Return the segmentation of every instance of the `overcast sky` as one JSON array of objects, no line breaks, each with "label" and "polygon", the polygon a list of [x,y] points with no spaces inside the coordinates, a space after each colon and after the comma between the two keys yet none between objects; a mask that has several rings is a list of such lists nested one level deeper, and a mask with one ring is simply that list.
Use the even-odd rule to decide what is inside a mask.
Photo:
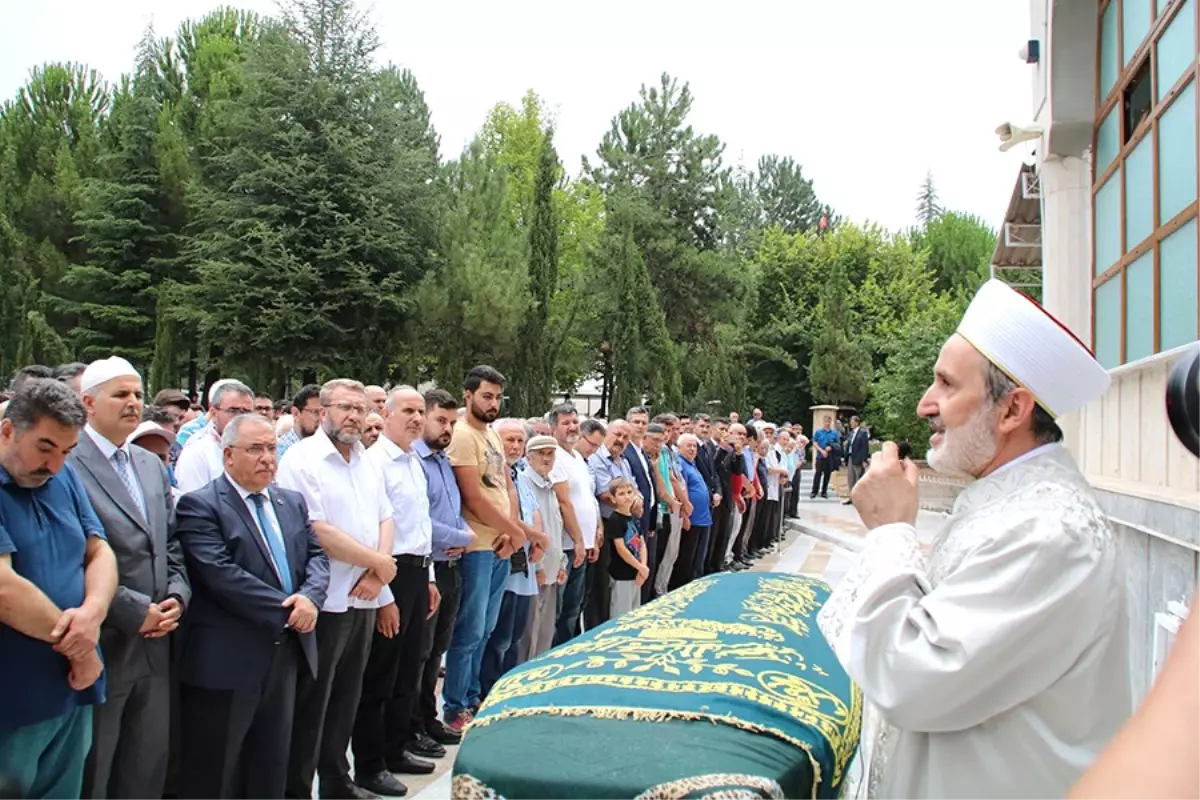
[{"label": "overcast sky", "polygon": [[[821,0],[744,0],[728,4],[648,0],[589,3],[542,0],[423,2],[380,0],[370,8],[384,42],[379,58],[412,69],[425,91],[446,157],[461,151],[497,101],[516,103],[529,87],[537,91],[555,113],[559,154],[573,174],[583,154],[592,155],[615,113],[635,100],[640,84],[657,82],[663,70],[690,83],[696,100],[691,121],[698,131],[718,134],[727,145],[726,163],[753,165],[762,153],[788,154],[801,163],[821,199],[853,221],[875,221],[895,230],[913,224],[916,194],[927,170],[932,171],[943,205],[979,215],[999,227],[1027,145],[1001,155],[993,129],[1002,122],[1027,123],[1031,114],[1032,69],[1016,57],[1029,35],[1029,4],[1021,0]],[[0,0],[0,98],[12,97],[36,63],[71,60],[87,63],[110,80],[131,69],[134,47],[151,21],[160,35],[173,34],[180,22],[223,5],[215,0]],[[229,4],[271,13],[276,0],[230,0]]]}]

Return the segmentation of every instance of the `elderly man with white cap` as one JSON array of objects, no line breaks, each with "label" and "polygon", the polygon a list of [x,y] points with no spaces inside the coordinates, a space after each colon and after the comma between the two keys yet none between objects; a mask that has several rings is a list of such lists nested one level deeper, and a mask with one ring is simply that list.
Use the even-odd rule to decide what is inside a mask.
[{"label": "elderly man with white cap", "polygon": [[928,464],[940,472],[975,480],[957,497],[951,517],[925,559],[914,530],[918,505],[917,468],[888,443],[851,496],[869,532],[861,558],[820,611],[819,624],[847,672],[861,687],[874,721],[865,727],[864,745],[870,745],[870,795],[880,797],[1062,797],[1131,713],[1132,703],[1123,583],[1114,534],[1092,490],[1065,449],[1056,418],[1080,408],[1105,393],[1110,377],[1084,345],[1030,299],[994,279],[981,288],[936,362],[934,380],[917,409],[933,428]]},{"label": "elderly man with white cap", "polygon": [[84,797],[161,797],[167,769],[170,697],[168,633],[177,628],[191,591],[174,525],[174,501],[165,465],[145,449],[130,446],[130,439],[142,420],[143,386],[140,376],[128,361],[117,356],[92,362],[81,375],[80,392],[89,420],[69,460],[85,488],[117,559],[119,586],[101,631],[100,642],[107,672],[107,701],[95,710],[93,744],[84,783]]},{"label": "elderly man with white cap", "polygon": [[209,423],[184,444],[175,469],[175,476],[180,495],[202,488],[224,474],[224,458],[221,437],[227,424],[237,416],[254,412],[254,392],[243,383],[233,380],[222,380],[213,385],[209,392]]}]

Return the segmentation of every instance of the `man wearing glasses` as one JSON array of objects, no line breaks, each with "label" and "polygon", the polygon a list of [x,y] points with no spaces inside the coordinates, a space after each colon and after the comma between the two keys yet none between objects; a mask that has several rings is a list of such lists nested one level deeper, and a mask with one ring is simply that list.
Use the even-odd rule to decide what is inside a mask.
[{"label": "man wearing glasses", "polygon": [[224,381],[212,394],[210,401],[211,425],[200,431],[195,438],[185,445],[179,457],[175,470],[175,477],[180,495],[203,488],[224,473],[224,460],[221,437],[227,425],[237,416],[253,413],[254,403],[253,391],[245,384],[235,381]]},{"label": "man wearing glasses", "polygon": [[367,459],[361,440],[369,407],[364,386],[356,381],[335,378],[322,386],[319,397],[323,412],[319,429],[290,450],[278,469],[278,485],[303,495],[316,537],[330,560],[329,584],[316,629],[318,663],[315,677],[303,671],[298,682],[287,784],[288,797],[311,797],[314,773],[320,776],[321,798],[356,798],[376,796],[351,782],[347,755],[380,601],[389,606],[392,600],[388,584],[396,577],[397,567],[392,555],[394,532],[393,511],[379,467]]},{"label": "man wearing glasses", "polygon": [[291,415],[293,419],[292,429],[278,439],[277,456],[280,463],[288,450],[298,442],[313,435],[319,426],[321,413],[320,393],[321,387],[315,384],[309,384],[302,387],[295,396],[292,402]]}]

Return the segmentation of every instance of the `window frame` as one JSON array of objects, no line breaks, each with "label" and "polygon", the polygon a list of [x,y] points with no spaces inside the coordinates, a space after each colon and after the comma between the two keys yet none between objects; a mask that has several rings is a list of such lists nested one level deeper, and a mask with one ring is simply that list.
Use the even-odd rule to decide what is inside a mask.
[{"label": "window frame", "polygon": [[[1127,363],[1127,310],[1128,296],[1126,278],[1128,267],[1148,253],[1153,253],[1152,280],[1153,313],[1152,326],[1153,355],[1161,353],[1161,245],[1163,240],[1200,215],[1200,196],[1169,220],[1161,220],[1159,158],[1159,120],[1185,90],[1194,84],[1197,143],[1197,190],[1200,195],[1200,58],[1194,58],[1192,68],[1185,70],[1160,100],[1158,47],[1161,37],[1185,5],[1187,0],[1173,0],[1159,13],[1156,0],[1101,0],[1097,7],[1096,56],[1093,75],[1096,101],[1092,132],[1090,213],[1091,297],[1091,342],[1094,350],[1097,342],[1096,291],[1111,280],[1120,281],[1119,342],[1119,366]],[[1148,135],[1150,139],[1152,173],[1153,229],[1149,236],[1131,246],[1126,240],[1126,160]],[[1111,180],[1118,181],[1120,223],[1118,260],[1096,274],[1096,195]],[[1126,131],[1125,115],[1120,107],[1126,89],[1147,59],[1150,65],[1152,111],[1133,131]],[[1125,66],[1123,62],[1124,4],[1141,2],[1150,4],[1151,22],[1149,31]],[[1103,48],[1103,18],[1109,4],[1117,3],[1115,21],[1118,76],[1107,97],[1100,96],[1102,66],[1105,55]],[[1117,153],[1103,171],[1096,174],[1096,155],[1100,129],[1109,113],[1117,113]],[[1200,51],[1200,0],[1192,0],[1194,46]],[[1197,224],[1197,252],[1200,252],[1200,228]],[[1197,263],[1197,283],[1200,290],[1200,267]],[[1199,301],[1196,314],[1200,317]]]}]

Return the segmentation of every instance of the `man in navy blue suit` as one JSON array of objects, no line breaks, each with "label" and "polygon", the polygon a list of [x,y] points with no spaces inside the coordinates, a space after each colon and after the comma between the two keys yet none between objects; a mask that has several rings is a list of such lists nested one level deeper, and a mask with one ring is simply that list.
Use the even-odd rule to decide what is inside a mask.
[{"label": "man in navy blue suit", "polygon": [[329,583],[329,562],[313,533],[304,499],[297,493],[273,485],[276,469],[276,439],[271,421],[251,413],[231,420],[222,434],[225,473],[205,487],[181,497],[177,507],[177,528],[194,589],[183,639],[180,669],[183,760],[180,793],[185,798],[282,798],[285,791],[296,687],[300,668],[316,674],[317,656],[314,629]]},{"label": "man in navy blue suit", "polygon": [[[657,565],[655,537],[658,505],[656,488],[653,481],[653,473],[654,465],[648,459],[643,448],[643,443],[649,420],[649,411],[646,407],[636,406],[628,411],[626,419],[630,428],[630,442],[627,446],[624,454],[625,460],[629,465],[638,491],[644,499],[643,512],[638,521],[640,533],[644,540],[651,543],[647,549],[649,569],[653,575]],[[647,603],[654,598],[653,589],[653,581],[647,580],[642,587],[642,602]]]}]

